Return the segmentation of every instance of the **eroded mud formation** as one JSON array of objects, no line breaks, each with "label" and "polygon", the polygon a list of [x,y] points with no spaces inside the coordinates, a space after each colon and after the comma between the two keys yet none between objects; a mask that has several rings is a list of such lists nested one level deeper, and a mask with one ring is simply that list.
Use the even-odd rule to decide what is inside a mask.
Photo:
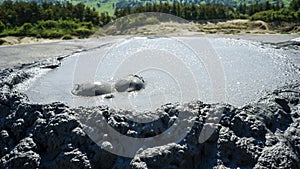
[{"label": "eroded mud formation", "polygon": [[[35,75],[34,68],[45,67],[52,68],[51,61],[42,64],[38,63],[26,65],[0,71],[0,168],[126,168],[202,168],[223,167],[233,168],[237,167],[246,168],[300,168],[300,84],[291,84],[274,91],[255,103],[239,108],[228,105],[216,104],[205,104],[198,100],[184,105],[172,104],[164,105],[156,110],[164,112],[162,117],[158,120],[147,124],[135,124],[119,112],[108,107],[81,108],[73,109],[59,102],[45,105],[35,104],[30,104],[26,96],[13,89],[18,84]],[[125,158],[110,153],[102,149],[90,139],[83,129],[83,124],[79,120],[78,111],[89,112],[89,118],[95,118],[100,114],[104,115],[107,123],[120,133],[135,137],[151,137],[164,131],[171,126],[178,115],[178,107],[184,107],[189,111],[194,111],[198,113],[196,121],[188,135],[179,143],[173,143],[163,146],[146,149],[137,153],[134,158]],[[221,118],[212,135],[202,145],[198,141],[199,136],[208,120],[209,114],[216,111],[221,112]]]},{"label": "eroded mud formation", "polygon": [[130,75],[126,78],[118,80],[115,84],[111,84],[103,82],[84,83],[82,84],[75,84],[73,90],[71,91],[73,95],[82,96],[99,96],[104,95],[105,98],[109,98],[113,97],[113,93],[116,92],[129,92],[138,91],[144,88],[145,88],[145,82],[143,78],[137,75]]},{"label": "eroded mud formation", "polygon": [[116,82],[114,86],[117,91],[120,92],[127,92],[138,91],[144,88],[145,88],[145,82],[143,78],[137,75],[129,75],[127,79],[122,79]]},{"label": "eroded mud formation", "polygon": [[285,41],[287,42],[282,42],[273,44],[271,45],[275,45],[277,49],[281,48],[286,49],[290,49],[299,50],[300,48],[300,42],[298,41]]},{"label": "eroded mud formation", "polygon": [[98,82],[94,82],[96,83],[89,83],[79,84],[75,84],[73,89],[72,92],[71,90],[72,94],[79,96],[97,96],[109,94],[115,91],[114,90],[114,89],[110,84],[106,83]]}]

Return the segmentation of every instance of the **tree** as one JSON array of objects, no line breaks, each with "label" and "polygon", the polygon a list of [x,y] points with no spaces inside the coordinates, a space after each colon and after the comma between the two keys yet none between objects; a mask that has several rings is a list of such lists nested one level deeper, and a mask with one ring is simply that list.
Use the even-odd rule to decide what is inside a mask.
[{"label": "tree", "polygon": [[5,30],[5,25],[1,20],[0,23],[0,33],[3,32],[4,28]]},{"label": "tree", "polygon": [[80,3],[79,3],[75,6],[74,11],[76,18],[77,18],[82,22],[84,20],[85,10],[85,6],[82,2]]},{"label": "tree", "polygon": [[290,9],[295,10],[293,11],[298,11],[300,7],[300,0],[293,0],[290,5]]},{"label": "tree", "polygon": [[271,9],[271,5],[270,5],[269,1],[266,1],[265,8],[264,10],[270,10]]},{"label": "tree", "polygon": [[243,14],[246,14],[246,10],[247,6],[246,8],[246,3],[241,3],[238,8],[238,11]]}]

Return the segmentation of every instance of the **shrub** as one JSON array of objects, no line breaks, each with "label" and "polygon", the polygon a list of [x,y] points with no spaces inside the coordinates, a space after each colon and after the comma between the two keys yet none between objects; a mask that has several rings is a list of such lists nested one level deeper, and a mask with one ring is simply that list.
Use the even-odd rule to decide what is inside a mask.
[{"label": "shrub", "polygon": [[94,33],[95,30],[93,25],[92,22],[82,22],[70,20],[60,20],[56,21],[52,20],[48,20],[44,21],[40,21],[36,24],[26,23],[19,27],[7,27],[10,25],[4,25],[1,21],[0,24],[0,29],[2,29],[1,33],[0,31],[0,36],[33,36],[47,38],[59,38],[63,37],[63,39],[72,39],[72,35],[77,36],[81,38],[85,38]]},{"label": "shrub", "polygon": [[12,29],[5,29],[1,34],[1,36],[18,36],[19,34],[19,33],[18,29],[14,29],[16,28]]},{"label": "shrub", "polygon": [[58,26],[58,22],[53,20],[49,20],[45,21],[39,21],[38,24],[39,26],[37,27],[42,28],[50,29],[53,28],[57,28]]},{"label": "shrub", "polygon": [[271,21],[293,21],[297,19],[297,13],[291,10],[282,8],[278,11],[271,10],[259,12],[255,13],[251,18],[253,20],[261,20],[270,22]]},{"label": "shrub", "polygon": [[63,20],[65,21],[60,20],[59,23],[59,27],[62,29],[77,29],[78,28],[78,24],[77,24],[73,21],[67,20]]},{"label": "shrub", "polygon": [[84,38],[89,36],[90,35],[94,33],[95,32],[91,30],[86,28],[81,27],[81,28],[76,29],[74,35],[76,35],[80,37],[80,38]]},{"label": "shrub", "polygon": [[81,26],[88,28],[86,29],[92,29],[93,27],[93,26],[92,22],[83,22],[82,21]]},{"label": "shrub", "polygon": [[18,29],[18,33],[21,35],[27,35],[31,33],[31,28],[32,30],[33,26],[31,23],[25,23],[20,27],[22,28]]},{"label": "shrub", "polygon": [[45,31],[41,32],[41,37],[46,38],[60,38],[64,36],[65,35],[64,32],[57,30],[43,30]]}]

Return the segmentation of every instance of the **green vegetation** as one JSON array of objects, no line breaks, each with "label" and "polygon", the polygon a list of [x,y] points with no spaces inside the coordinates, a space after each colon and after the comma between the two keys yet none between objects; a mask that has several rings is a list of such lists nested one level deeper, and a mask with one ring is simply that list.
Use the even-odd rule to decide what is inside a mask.
[{"label": "green vegetation", "polygon": [[245,4],[247,3],[241,3],[237,9],[227,6],[215,4],[203,4],[195,5],[197,4],[192,4],[172,3],[167,2],[163,3],[146,3],[146,5],[141,6],[134,8],[128,7],[120,9],[115,9],[115,16],[118,18],[132,14],[144,12],[159,12],[171,14],[192,21],[218,19],[244,19],[261,20],[269,22],[274,21],[299,21],[299,8],[300,0],[293,0],[289,8],[285,7],[283,3],[271,4],[268,0],[264,3],[257,3],[250,5]]},{"label": "green vegetation", "polygon": [[53,21],[55,20],[49,20],[45,21],[39,21],[36,24],[26,23],[19,27],[15,27],[8,29],[4,29],[0,34],[2,36],[30,36],[46,38],[59,38],[64,36],[65,35],[71,35],[76,36],[82,38],[87,37],[92,34],[96,31],[96,28],[94,28],[91,22],[80,22],[76,23],[75,21],[65,20]]},{"label": "green vegetation", "polygon": [[129,7],[121,9],[117,9],[115,12],[115,15],[117,18],[131,14],[145,12],[159,12],[171,14],[188,20],[213,19],[231,19],[236,18],[237,14],[238,15],[234,8],[226,6],[220,5],[213,5],[209,4],[199,5],[191,4],[193,5],[186,5],[178,3],[173,3],[171,4],[167,2],[166,3],[162,3],[156,4],[158,3],[151,4],[149,3],[144,6],[140,6],[136,8],[132,9]]},{"label": "green vegetation", "polygon": [[292,21],[296,21],[296,20],[300,21],[300,10],[296,11],[291,10],[282,8],[283,9],[277,10],[279,11],[272,10],[264,11],[255,13],[251,18],[253,20],[261,20],[269,22],[278,21],[285,21],[287,22]]},{"label": "green vegetation", "polygon": [[269,1],[270,4],[284,4],[284,6],[289,6],[292,0],[245,0],[194,0],[56,0],[62,3],[66,2],[66,1],[71,3],[74,4],[83,3],[87,6],[91,8],[95,8],[97,12],[107,12],[110,16],[114,16],[114,12],[118,7],[118,9],[125,8],[129,6],[131,8],[136,8],[136,7],[145,5],[148,3],[167,3],[165,2],[173,3],[173,2],[177,3],[181,3],[186,5],[199,4],[217,4],[232,7],[236,9],[242,4],[244,4],[248,6],[256,4],[258,2],[263,4]]},{"label": "green vegetation", "polygon": [[288,22],[293,21],[300,22],[300,0],[293,0],[288,8],[280,7],[282,8],[266,8],[265,10],[254,13],[251,18],[253,20],[261,20],[269,22],[279,22],[284,21]]},{"label": "green vegetation", "polygon": [[[97,12],[102,13],[106,13],[111,16],[113,16],[115,8],[116,8],[116,4],[118,3],[118,0],[71,0],[67,1],[75,5],[79,3],[83,3],[87,6],[91,8],[96,10]],[[62,3],[65,1],[61,1]],[[123,1],[125,0],[121,0]]]},{"label": "green vegetation", "polygon": [[[5,0],[0,5],[0,37],[7,36],[30,36],[48,38],[57,38],[70,39],[75,36],[81,38],[87,37],[96,32],[98,28],[108,23],[112,20],[120,18],[127,15],[145,12],[158,12],[170,14],[183,18],[190,21],[211,20],[216,19],[220,20],[237,19],[241,19],[262,20],[268,22],[300,22],[300,0],[270,1],[265,0],[260,3],[256,2],[232,0],[228,1],[215,0],[214,2],[220,4],[209,3],[205,3],[201,0],[185,1],[159,1],[155,0],[151,1],[145,0],[128,1],[112,0],[89,1],[75,0],[60,0],[55,3],[43,1],[40,3],[33,1],[30,2]],[[143,25],[159,23],[160,19],[153,17],[143,16],[134,19],[122,20],[117,28],[123,30],[137,23]],[[98,8],[111,6],[113,10],[109,12],[115,15],[111,17],[108,12],[100,13],[94,8],[87,7],[83,2],[88,4],[93,2]]]},{"label": "green vegetation", "polygon": [[[84,3],[88,8],[89,6],[92,10],[94,8],[97,12],[102,13],[107,13],[111,16],[113,16],[116,8],[120,9],[128,6],[132,8],[136,8],[136,7],[144,5],[147,3],[157,3],[161,2],[163,3],[167,2],[171,3],[174,2],[181,3],[186,5],[199,4],[216,4],[233,7],[233,8],[237,9],[241,4],[246,4],[247,6],[256,4],[258,2],[263,4],[269,1],[270,4],[275,4],[279,3],[282,4],[287,7],[289,6],[292,0],[245,0],[192,0],[45,0],[43,1],[50,2],[58,2],[63,4],[67,2],[71,3],[71,4],[75,5],[79,3]],[[37,2],[41,2],[44,0],[37,0]],[[4,1],[6,0],[0,0],[0,3]],[[26,1],[34,1],[32,0],[23,0]]]},{"label": "green vegetation", "polygon": [[82,3],[75,5],[68,3],[65,4],[55,3],[56,4],[44,2],[41,4],[34,2],[27,2],[21,1],[13,2],[9,0],[3,2],[0,6],[0,36],[33,36],[47,38],[58,38],[62,37],[66,35],[74,36],[78,36],[80,38],[87,37],[95,32],[99,26],[103,25],[108,23],[111,18],[107,14],[103,13],[101,15],[93,9],[88,8]]}]

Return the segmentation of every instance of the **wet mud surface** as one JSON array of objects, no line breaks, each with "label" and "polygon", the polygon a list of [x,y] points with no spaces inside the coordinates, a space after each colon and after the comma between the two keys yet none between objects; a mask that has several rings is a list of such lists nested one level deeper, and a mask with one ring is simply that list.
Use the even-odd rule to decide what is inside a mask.
[{"label": "wet mud surface", "polygon": [[[256,101],[261,97],[279,87],[299,80],[299,68],[293,60],[297,54],[284,49],[275,49],[274,45],[242,40],[238,40],[222,38],[184,37],[173,38],[161,37],[148,38],[143,37],[121,39],[117,42],[113,43],[102,42],[100,47],[76,53],[62,61],[58,68],[47,72],[28,85],[23,86],[23,91],[33,103],[41,103],[45,104],[57,101],[65,103],[72,107],[84,106],[107,105],[115,109],[131,109],[139,111],[153,111],[162,104],[187,102],[198,99],[206,103],[217,103],[221,102],[228,103],[237,107]],[[87,98],[78,97],[70,92],[76,84],[88,84],[103,83],[102,88],[108,93],[115,88],[121,90],[117,82],[121,82],[130,74],[136,74],[144,78],[146,88],[138,92],[134,92],[129,95],[121,92],[114,93],[112,99],[104,99],[100,96]],[[110,88],[108,84],[117,85]]]},{"label": "wet mud surface", "polygon": [[[257,101],[238,107],[227,104],[208,104],[197,100],[185,103],[171,103],[160,106],[152,113],[159,114],[160,118],[149,123],[138,123],[130,119],[130,114],[124,110],[119,110],[106,106],[82,107],[71,107],[65,103],[57,102],[47,104],[37,103],[32,103],[24,93],[20,93],[19,86],[38,75],[43,71],[50,71],[60,66],[62,58],[54,58],[31,64],[17,66],[0,70],[0,168],[140,168],[211,168],[215,167],[226,168],[300,168],[300,84],[297,80],[276,89],[268,92]],[[101,146],[95,143],[88,133],[87,128],[92,133],[98,133],[99,127],[95,121],[105,122],[115,130],[123,135],[134,138],[149,138],[162,133],[172,126],[180,116],[183,110],[188,114],[195,114],[195,119],[190,130],[182,140],[164,145],[141,149],[131,158],[119,156],[109,152],[107,148],[115,144],[108,142],[101,142]],[[217,124],[213,115],[219,118]]]}]

